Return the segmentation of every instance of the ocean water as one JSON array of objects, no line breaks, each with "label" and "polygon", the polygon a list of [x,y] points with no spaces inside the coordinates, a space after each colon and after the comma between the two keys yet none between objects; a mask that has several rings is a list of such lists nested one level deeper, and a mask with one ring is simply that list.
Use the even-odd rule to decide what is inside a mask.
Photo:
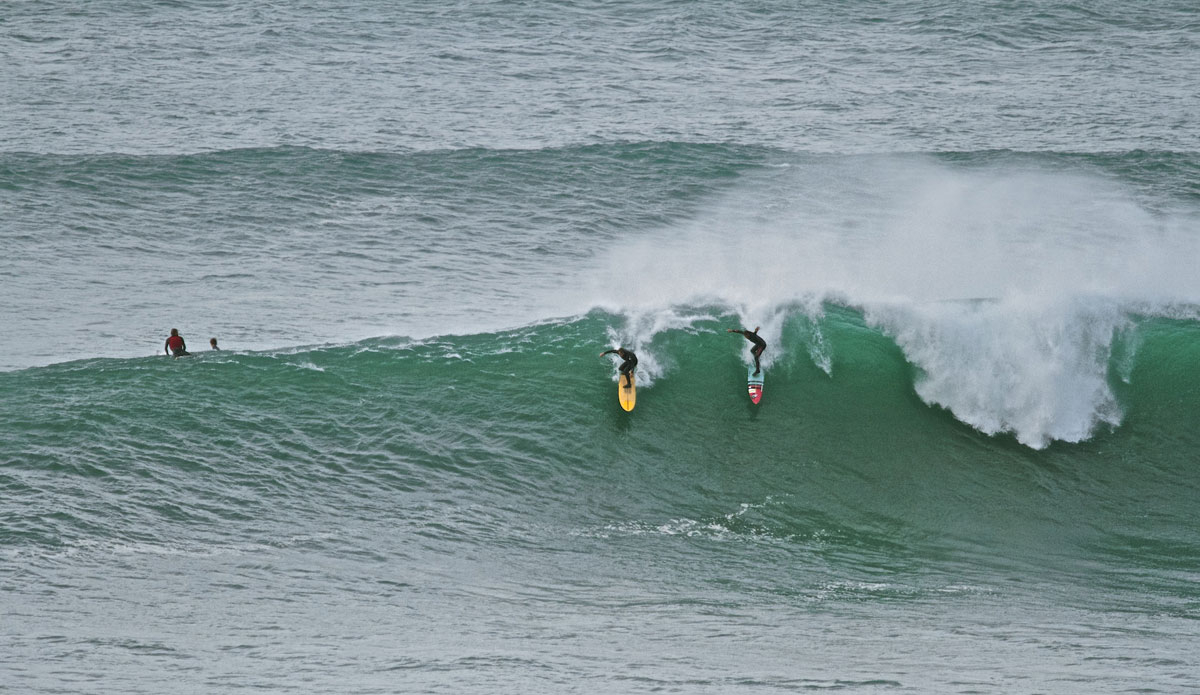
[{"label": "ocean water", "polygon": [[[10,1],[0,12],[0,691],[18,693],[642,693],[1189,693],[1200,685],[1200,164],[1200,8],[1192,2],[659,2],[255,3]],[[749,343],[725,329],[758,327],[768,343],[764,401],[752,406],[744,388]],[[617,406],[615,362],[598,354],[619,344],[638,351],[638,407],[628,414]],[[178,327],[195,356],[172,360],[162,353],[168,330]]]}]

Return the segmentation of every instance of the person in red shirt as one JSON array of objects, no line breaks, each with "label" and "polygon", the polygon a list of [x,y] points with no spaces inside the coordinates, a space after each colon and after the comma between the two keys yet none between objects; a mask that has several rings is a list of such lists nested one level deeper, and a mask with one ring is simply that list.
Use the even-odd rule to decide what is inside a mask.
[{"label": "person in red shirt", "polygon": [[178,329],[172,328],[170,334],[165,343],[165,348],[166,354],[176,357],[190,355],[187,351],[184,339],[178,334]]}]

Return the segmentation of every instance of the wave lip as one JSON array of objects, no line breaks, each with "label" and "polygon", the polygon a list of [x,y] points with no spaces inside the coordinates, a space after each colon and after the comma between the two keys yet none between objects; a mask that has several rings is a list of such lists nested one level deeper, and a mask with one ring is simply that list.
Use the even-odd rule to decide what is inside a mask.
[{"label": "wave lip", "polygon": [[925,403],[943,406],[964,422],[989,435],[1010,432],[1024,445],[1041,450],[1054,440],[1078,442],[1088,439],[1100,425],[1118,425],[1123,414],[1107,378],[1114,342],[1122,340],[1132,325],[1127,315],[1111,302],[1078,300],[1062,303],[1044,303],[1027,298],[1011,298],[999,301],[956,303],[908,304],[871,308],[866,320],[893,337],[908,359],[920,370],[913,386]]}]

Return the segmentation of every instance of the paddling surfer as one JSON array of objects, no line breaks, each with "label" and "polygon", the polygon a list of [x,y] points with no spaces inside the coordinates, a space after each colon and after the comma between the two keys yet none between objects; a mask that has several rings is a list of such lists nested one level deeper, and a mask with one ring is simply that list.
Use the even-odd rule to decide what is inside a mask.
[{"label": "paddling surfer", "polygon": [[760,357],[766,347],[766,342],[757,334],[760,327],[756,327],[753,331],[742,329],[726,329],[730,333],[737,333],[742,335],[755,346],[750,350],[754,358],[755,368],[754,377],[760,373]]},{"label": "paddling surfer", "polygon": [[622,347],[617,348],[600,353],[601,357],[611,354],[616,354],[624,360],[619,368],[619,372],[626,376],[626,387],[632,387],[632,380],[631,376],[638,363],[635,353]]}]

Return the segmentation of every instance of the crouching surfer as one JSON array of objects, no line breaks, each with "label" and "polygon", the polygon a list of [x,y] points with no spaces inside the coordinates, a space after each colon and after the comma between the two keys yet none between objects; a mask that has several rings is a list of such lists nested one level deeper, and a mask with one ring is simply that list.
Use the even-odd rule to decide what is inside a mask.
[{"label": "crouching surfer", "polygon": [[753,331],[742,329],[726,329],[730,333],[737,333],[742,335],[753,344],[751,352],[754,358],[755,368],[754,377],[760,373],[760,357],[766,346],[766,342],[757,334],[760,327],[756,327]]},{"label": "crouching surfer", "polygon": [[611,354],[616,354],[624,360],[619,368],[620,374],[624,375],[626,379],[626,387],[632,386],[632,380],[631,376],[638,363],[635,353],[622,347],[605,351],[600,354],[601,357]]}]

